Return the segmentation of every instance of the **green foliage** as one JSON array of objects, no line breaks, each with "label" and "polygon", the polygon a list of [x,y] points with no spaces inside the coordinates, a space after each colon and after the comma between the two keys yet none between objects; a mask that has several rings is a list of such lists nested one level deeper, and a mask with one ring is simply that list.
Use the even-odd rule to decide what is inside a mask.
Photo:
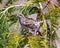
[{"label": "green foliage", "polygon": [[2,1],[3,0],[0,0],[0,4]]},{"label": "green foliage", "polygon": [[[55,32],[59,27],[58,24],[59,26],[58,21],[59,17],[60,17],[59,13],[59,9],[55,7],[52,9],[51,8],[49,14],[51,22],[51,34],[52,36]],[[54,36],[51,37],[55,38],[54,37]],[[55,33],[55,35],[56,35],[56,34]]]},{"label": "green foliage", "polygon": [[[3,32],[8,32],[9,31],[8,26],[7,19],[6,15],[1,13],[0,16],[0,21],[1,19],[0,24],[0,33]],[[5,17],[4,18],[4,16],[5,16]]]},{"label": "green foliage", "polygon": [[3,48],[23,48],[26,43],[27,45],[27,42],[30,46],[30,48],[38,48],[36,47],[40,48],[40,47],[44,48],[48,48],[50,47],[45,45],[48,45],[47,39],[46,41],[45,38],[40,36],[29,36],[26,38],[23,36],[16,33],[18,32],[4,32],[6,33],[2,33],[0,39],[0,47]]},{"label": "green foliage", "polygon": [[22,9],[20,11],[26,16],[30,15],[31,14],[38,13],[39,12],[39,8],[32,4],[32,5],[22,7]]},{"label": "green foliage", "polygon": [[59,2],[60,4],[60,0],[56,0]]},{"label": "green foliage", "polygon": [[16,32],[11,32],[13,33],[8,33],[7,38],[7,43],[5,47],[8,48],[17,48],[17,47],[19,44],[19,42],[21,38]]},{"label": "green foliage", "polygon": [[[30,48],[49,48],[47,40],[43,37],[39,36],[29,36],[28,39],[28,43],[30,44]],[[47,45],[47,46],[46,47],[46,45]]]},{"label": "green foliage", "polygon": [[31,0],[32,2],[37,3],[42,2],[47,0]]},{"label": "green foliage", "polygon": [[7,6],[11,4],[14,4],[12,3],[16,1],[14,0],[8,0],[8,2],[6,4]]},{"label": "green foliage", "polygon": [[3,48],[17,48],[19,45],[20,40],[22,43],[21,38],[23,41],[23,37],[22,39],[23,36],[21,36],[18,34],[16,33],[18,32],[4,32],[6,33],[2,33],[0,39],[0,47]]},{"label": "green foliage", "polygon": [[12,15],[10,16],[9,17],[8,22],[10,22],[9,26],[10,26],[18,21],[18,16],[16,15]]}]

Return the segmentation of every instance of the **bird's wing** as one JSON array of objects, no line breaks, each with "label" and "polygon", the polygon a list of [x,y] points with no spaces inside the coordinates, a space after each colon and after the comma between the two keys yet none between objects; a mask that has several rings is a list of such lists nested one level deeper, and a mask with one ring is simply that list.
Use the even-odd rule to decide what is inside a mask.
[{"label": "bird's wing", "polygon": [[27,18],[27,19],[35,21],[38,21],[33,19],[33,18]]},{"label": "bird's wing", "polygon": [[24,24],[27,25],[32,25],[34,23],[30,20],[24,20]]},{"label": "bird's wing", "polygon": [[23,24],[28,27],[31,28],[35,28],[36,27],[33,20],[24,20],[24,23]]}]

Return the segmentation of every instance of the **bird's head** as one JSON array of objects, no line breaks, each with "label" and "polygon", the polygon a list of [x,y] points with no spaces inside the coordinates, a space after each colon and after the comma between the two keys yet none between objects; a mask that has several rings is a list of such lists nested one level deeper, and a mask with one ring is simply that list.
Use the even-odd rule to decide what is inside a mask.
[{"label": "bird's head", "polygon": [[25,16],[23,14],[19,14],[20,19],[21,18]]},{"label": "bird's head", "polygon": [[21,19],[25,18],[23,14],[19,14],[18,18],[19,16],[19,19]]}]

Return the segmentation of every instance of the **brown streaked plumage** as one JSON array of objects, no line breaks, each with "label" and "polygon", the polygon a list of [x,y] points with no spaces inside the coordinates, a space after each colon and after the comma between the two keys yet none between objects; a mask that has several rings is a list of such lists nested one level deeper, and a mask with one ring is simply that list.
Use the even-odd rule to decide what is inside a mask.
[{"label": "brown streaked plumage", "polygon": [[26,28],[30,31],[29,32],[32,30],[34,30],[33,33],[35,36],[37,33],[37,31],[39,27],[40,22],[37,21],[32,19],[33,18],[27,18],[22,14],[21,14],[18,16],[19,20],[19,21],[22,27]]}]

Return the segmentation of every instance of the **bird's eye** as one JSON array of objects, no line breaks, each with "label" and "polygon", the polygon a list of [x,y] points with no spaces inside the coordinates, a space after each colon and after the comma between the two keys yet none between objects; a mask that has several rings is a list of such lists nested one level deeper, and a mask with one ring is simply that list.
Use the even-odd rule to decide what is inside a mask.
[{"label": "bird's eye", "polygon": [[21,13],[20,16],[22,16]]}]

